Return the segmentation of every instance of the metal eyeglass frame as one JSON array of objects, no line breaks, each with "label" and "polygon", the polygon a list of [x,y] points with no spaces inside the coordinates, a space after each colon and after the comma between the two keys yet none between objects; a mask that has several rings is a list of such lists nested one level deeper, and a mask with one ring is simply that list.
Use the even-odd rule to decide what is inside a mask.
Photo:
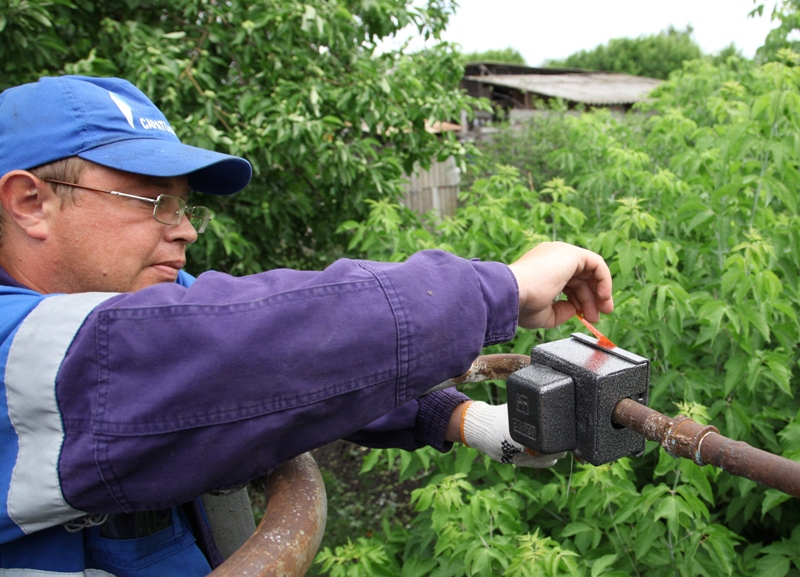
[{"label": "metal eyeglass frame", "polygon": [[[138,200],[154,204],[153,213],[153,219],[162,224],[173,226],[180,224],[185,213],[188,217],[190,222],[198,234],[203,233],[214,214],[207,207],[201,206],[188,206],[185,200],[177,196],[166,194],[161,194],[154,199],[130,194],[112,190],[108,190],[52,179],[40,179],[45,182],[94,191]],[[168,211],[175,216],[173,221],[167,221],[162,213],[160,219],[158,215],[160,206],[164,206],[160,201],[165,198],[174,199],[179,202],[179,211]]]}]

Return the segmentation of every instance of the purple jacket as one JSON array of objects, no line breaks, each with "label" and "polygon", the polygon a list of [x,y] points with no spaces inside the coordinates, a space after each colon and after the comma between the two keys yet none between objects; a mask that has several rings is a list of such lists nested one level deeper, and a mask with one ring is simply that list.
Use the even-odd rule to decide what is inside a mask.
[{"label": "purple jacket", "polygon": [[[425,251],[401,264],[340,260],[322,272],[278,270],[242,278],[211,272],[203,274],[188,288],[175,284],[161,284],[133,293],[110,296],[88,310],[56,373],[56,399],[63,426],[63,442],[56,466],[64,501],[77,510],[105,513],[160,509],[184,502],[210,491],[241,485],[297,455],[342,437],[372,446],[413,449],[426,444],[445,450],[444,429],[451,412],[466,397],[450,389],[419,398],[433,386],[465,371],[484,346],[512,339],[516,330],[518,295],[515,279],[506,265],[465,260],[440,251]],[[16,285],[5,275],[0,275],[0,285]]]}]

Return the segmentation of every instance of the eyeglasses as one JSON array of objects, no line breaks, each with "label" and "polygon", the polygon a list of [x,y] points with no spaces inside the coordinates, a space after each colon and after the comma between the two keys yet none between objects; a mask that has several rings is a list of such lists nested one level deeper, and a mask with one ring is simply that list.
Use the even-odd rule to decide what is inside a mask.
[{"label": "eyeglasses", "polygon": [[153,217],[157,222],[167,225],[179,225],[185,213],[188,217],[190,222],[198,234],[204,232],[213,215],[208,207],[200,206],[188,206],[182,198],[167,194],[161,194],[155,199],[133,195],[111,190],[106,190],[53,179],[41,179],[45,182],[57,184],[99,192],[138,200],[153,204]]}]

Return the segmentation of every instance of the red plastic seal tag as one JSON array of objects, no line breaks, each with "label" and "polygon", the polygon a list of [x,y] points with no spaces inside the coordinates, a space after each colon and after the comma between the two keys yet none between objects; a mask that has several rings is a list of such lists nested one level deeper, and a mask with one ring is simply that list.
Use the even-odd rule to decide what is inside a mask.
[{"label": "red plastic seal tag", "polygon": [[597,345],[604,348],[611,349],[617,346],[591,324],[587,321],[580,312],[576,316],[580,321],[598,340]]}]

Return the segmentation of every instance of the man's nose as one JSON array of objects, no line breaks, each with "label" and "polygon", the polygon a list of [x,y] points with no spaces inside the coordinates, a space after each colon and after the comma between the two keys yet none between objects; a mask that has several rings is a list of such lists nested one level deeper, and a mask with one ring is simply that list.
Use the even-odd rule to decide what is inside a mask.
[{"label": "man's nose", "polygon": [[191,222],[187,213],[185,213],[178,224],[166,227],[165,234],[170,241],[177,242],[182,241],[189,245],[193,243],[198,239],[198,234]]}]

